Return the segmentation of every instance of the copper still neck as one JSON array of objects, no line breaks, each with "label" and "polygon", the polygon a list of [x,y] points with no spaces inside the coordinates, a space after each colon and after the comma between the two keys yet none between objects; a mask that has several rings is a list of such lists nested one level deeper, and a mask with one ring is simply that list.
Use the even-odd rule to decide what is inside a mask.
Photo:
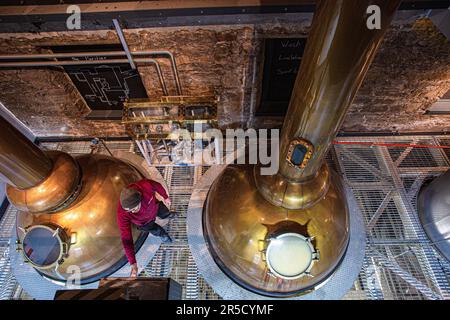
[{"label": "copper still neck", "polygon": [[[280,166],[277,176],[262,176],[257,173],[256,180],[258,189],[270,203],[292,209],[306,208],[311,206],[326,193],[329,182],[328,168],[324,164],[324,159],[364,78],[387,29],[400,3],[399,0],[323,0],[318,2],[306,48],[296,80],[281,135],[280,150]],[[378,5],[381,23],[379,29],[369,29],[368,20],[372,14],[368,7],[373,5]]]},{"label": "copper still neck", "polygon": [[62,208],[68,205],[75,200],[81,177],[78,165],[74,159],[69,155],[65,153],[56,151],[45,152],[40,149],[9,123],[4,118],[0,117],[0,125],[2,129],[0,136],[0,178],[8,184],[6,190],[9,201],[19,210],[36,213],[47,211],[53,212]]},{"label": "copper still neck", "polygon": [[25,189],[36,186],[48,176],[52,169],[52,161],[38,147],[29,140],[13,126],[1,116],[0,118],[0,125],[1,129],[0,138],[0,179],[11,185],[21,189]]}]

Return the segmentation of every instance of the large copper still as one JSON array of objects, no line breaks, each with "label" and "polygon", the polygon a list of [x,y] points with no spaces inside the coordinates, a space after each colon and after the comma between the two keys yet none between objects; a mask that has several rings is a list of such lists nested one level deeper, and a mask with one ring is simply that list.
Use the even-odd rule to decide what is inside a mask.
[{"label": "large copper still", "polygon": [[[44,276],[56,281],[63,282],[75,273],[79,272],[81,285],[95,281],[114,272],[126,263],[116,219],[116,213],[120,191],[128,184],[142,178],[142,173],[126,162],[109,156],[94,154],[75,157],[59,151],[43,151],[27,139],[4,119],[0,117],[0,176],[7,184],[7,196],[12,205],[19,209],[16,225],[18,248],[22,250],[25,260]],[[146,236],[133,228],[134,243],[138,250]]]},{"label": "large copper still", "polygon": [[[347,202],[340,179],[323,160],[342,123],[345,114],[363,80],[365,75],[400,2],[396,0],[323,0],[318,3],[304,56],[296,80],[281,135],[280,154],[280,166],[277,175],[262,176],[258,166],[244,165],[229,165],[214,182],[208,194],[203,217],[203,226],[209,248],[216,262],[227,275],[243,287],[260,294],[272,296],[289,296],[315,289],[329,279],[344,257],[349,242],[349,216]],[[378,5],[381,13],[381,29],[371,29],[367,27],[369,5]]]}]

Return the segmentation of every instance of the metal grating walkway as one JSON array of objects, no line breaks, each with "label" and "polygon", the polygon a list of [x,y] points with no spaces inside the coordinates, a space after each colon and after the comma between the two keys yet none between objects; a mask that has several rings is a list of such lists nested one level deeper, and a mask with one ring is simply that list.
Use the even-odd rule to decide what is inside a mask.
[{"label": "metal grating walkway", "polygon": [[[365,220],[368,235],[366,255],[363,268],[351,291],[346,295],[344,299],[450,299],[450,264],[437,253],[420,226],[415,207],[416,195],[423,181],[436,176],[450,168],[449,150],[416,148],[345,145],[336,145],[327,158],[330,165],[342,175],[351,188],[357,200]],[[172,209],[179,214],[177,218],[169,222],[167,229],[174,239],[174,243],[162,245],[152,260],[141,273],[141,276],[157,276],[170,277],[183,285],[183,299],[220,299],[200,275],[189,250],[186,231],[186,213],[191,193],[195,184],[209,167],[177,166],[157,166],[169,186],[172,199]],[[10,207],[0,222],[0,299],[29,298],[16,282],[9,267],[9,237],[14,223],[15,209]],[[450,139],[446,136],[404,136],[400,137],[363,137],[339,138],[338,141],[349,141],[441,145],[450,145]],[[89,142],[42,143],[45,148],[61,150],[75,154],[90,152]],[[125,141],[106,143],[111,150],[135,151],[133,143]]]}]

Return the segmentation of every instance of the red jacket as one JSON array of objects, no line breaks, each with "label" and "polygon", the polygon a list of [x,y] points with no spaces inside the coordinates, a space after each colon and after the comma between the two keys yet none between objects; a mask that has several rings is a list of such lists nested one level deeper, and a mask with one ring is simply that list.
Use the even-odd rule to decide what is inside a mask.
[{"label": "red jacket", "polygon": [[140,191],[142,195],[141,206],[140,210],[134,214],[123,209],[119,201],[117,212],[117,219],[124,249],[130,265],[136,263],[134,245],[131,228],[131,223],[140,226],[144,225],[154,220],[155,220],[159,206],[158,201],[154,195],[155,191],[165,199],[169,197],[162,185],[154,180],[144,179],[128,185],[128,188],[134,188]]}]

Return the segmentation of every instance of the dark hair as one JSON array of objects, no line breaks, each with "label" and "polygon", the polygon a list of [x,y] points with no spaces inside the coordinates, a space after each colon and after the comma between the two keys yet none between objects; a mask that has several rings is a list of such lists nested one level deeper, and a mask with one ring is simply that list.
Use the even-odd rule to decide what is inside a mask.
[{"label": "dark hair", "polygon": [[132,188],[124,188],[121,192],[120,197],[120,201],[121,205],[124,210],[130,210],[136,207],[141,201],[141,194],[139,190]]}]

